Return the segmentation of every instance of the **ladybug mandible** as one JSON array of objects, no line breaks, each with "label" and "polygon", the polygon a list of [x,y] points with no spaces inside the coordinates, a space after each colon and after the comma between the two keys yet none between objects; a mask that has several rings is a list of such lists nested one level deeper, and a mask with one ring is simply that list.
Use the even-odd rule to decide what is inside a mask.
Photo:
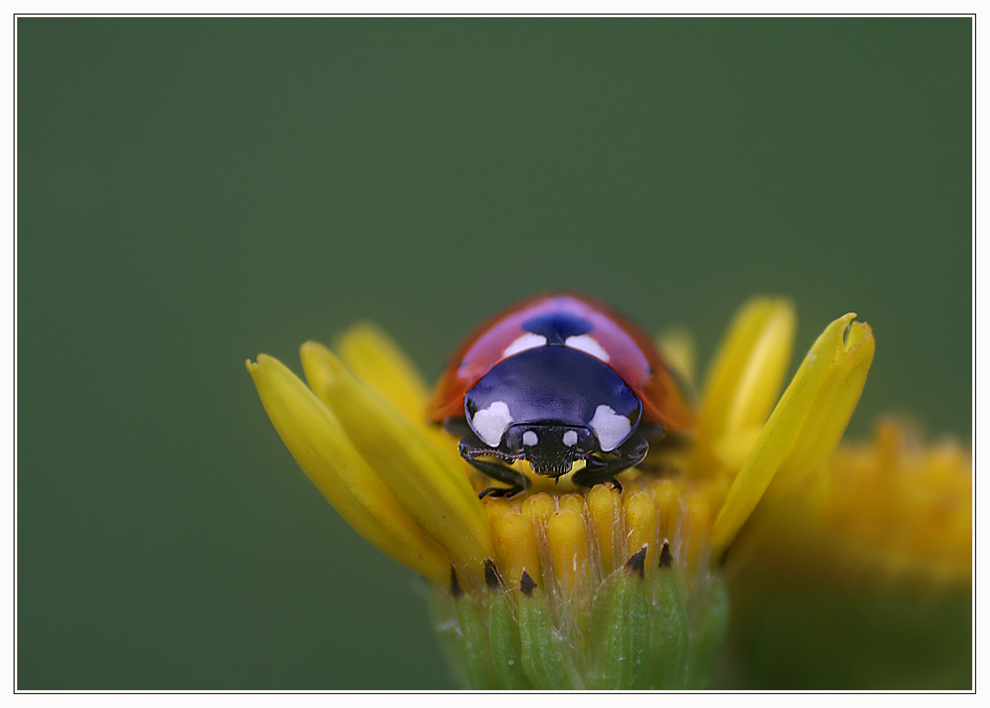
[{"label": "ladybug mandible", "polygon": [[682,432],[693,426],[693,414],[674,377],[645,333],[602,303],[583,296],[561,293],[536,296],[509,308],[479,327],[455,352],[433,395],[429,411],[429,418],[460,438],[459,450],[464,459],[489,477],[511,486],[486,488],[479,496],[510,496],[530,488],[530,478],[508,465],[525,458],[535,473],[556,479],[571,471],[574,461],[585,460],[585,467],[574,474],[573,483],[587,488],[607,481],[621,488],[614,475],[644,460],[651,440],[657,441],[669,431]]}]

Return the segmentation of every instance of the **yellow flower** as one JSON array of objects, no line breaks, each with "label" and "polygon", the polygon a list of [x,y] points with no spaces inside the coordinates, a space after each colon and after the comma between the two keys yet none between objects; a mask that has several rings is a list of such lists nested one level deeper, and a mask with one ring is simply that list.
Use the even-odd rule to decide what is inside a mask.
[{"label": "yellow flower", "polygon": [[[794,329],[793,307],[785,300],[762,298],[749,302],[737,316],[710,369],[701,393],[696,434],[688,447],[654,452],[640,467],[620,474],[622,493],[605,484],[587,490],[535,476],[532,489],[511,499],[476,498],[487,482],[457,454],[456,441],[425,421],[426,387],[397,347],[375,328],[362,324],[343,334],[335,353],[311,341],[300,352],[309,388],[277,360],[263,355],[247,364],[269,416],[295,459],[341,515],[374,545],[432,581],[439,633],[464,684],[479,688],[669,688],[704,685],[721,647],[727,615],[721,562],[767,490],[788,489],[827,458],[841,436],[863,388],[874,350],[871,330],[851,314],[834,321],[819,337],[781,398],[777,399],[790,356]],[[670,361],[691,379],[689,340],[677,332],[659,341]]]},{"label": "yellow flower", "polygon": [[734,605],[734,636],[743,687],[765,689],[965,689],[971,687],[972,454],[951,439],[929,447],[908,427],[891,419],[879,423],[873,441],[841,444],[823,466],[796,482],[788,494],[767,493],[738,543],[730,568]]}]

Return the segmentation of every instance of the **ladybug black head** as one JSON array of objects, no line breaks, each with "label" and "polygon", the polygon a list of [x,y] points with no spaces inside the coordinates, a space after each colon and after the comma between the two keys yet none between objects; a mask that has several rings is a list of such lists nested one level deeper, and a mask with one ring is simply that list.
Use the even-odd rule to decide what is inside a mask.
[{"label": "ladybug black head", "polygon": [[599,450],[597,438],[592,431],[585,427],[562,425],[550,423],[511,425],[505,433],[500,448],[518,458],[525,458],[537,474],[553,477],[558,477],[570,471],[575,460],[582,459]]},{"label": "ladybug black head", "polygon": [[537,473],[556,477],[569,471],[573,462],[596,452],[610,452],[627,440],[636,430],[642,411],[642,401],[608,365],[585,352],[565,346],[542,346],[521,352],[501,362],[480,380],[465,396],[465,415],[473,433],[500,456],[513,459],[526,458]]}]

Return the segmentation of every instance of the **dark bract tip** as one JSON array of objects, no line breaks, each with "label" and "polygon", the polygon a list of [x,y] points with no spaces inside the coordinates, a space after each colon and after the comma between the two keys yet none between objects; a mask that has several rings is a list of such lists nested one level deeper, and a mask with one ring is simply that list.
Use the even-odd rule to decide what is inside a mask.
[{"label": "dark bract tip", "polygon": [[660,554],[659,565],[660,568],[665,568],[670,567],[673,563],[673,558],[668,541],[664,541],[664,545]]},{"label": "dark bract tip", "polygon": [[486,559],[485,564],[485,578],[487,586],[494,591],[502,587],[502,579],[493,559]]},{"label": "dark bract tip", "polygon": [[456,572],[453,566],[451,566],[450,591],[453,597],[459,597],[463,592],[459,584]]},{"label": "dark bract tip", "polygon": [[523,593],[529,598],[532,594],[533,590],[537,587],[535,582],[525,569],[522,574],[520,587]]},{"label": "dark bract tip", "polygon": [[631,572],[638,574],[641,579],[645,577],[645,560],[647,552],[647,546],[645,543],[641,550],[631,556],[627,562],[625,567]]}]

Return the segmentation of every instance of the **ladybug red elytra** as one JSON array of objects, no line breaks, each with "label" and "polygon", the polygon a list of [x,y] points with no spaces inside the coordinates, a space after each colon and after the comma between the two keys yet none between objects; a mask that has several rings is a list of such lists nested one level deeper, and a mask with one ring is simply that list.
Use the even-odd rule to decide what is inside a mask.
[{"label": "ladybug red elytra", "polygon": [[614,475],[644,460],[651,440],[660,440],[668,431],[681,432],[693,426],[693,414],[673,375],[645,333],[608,307],[592,299],[569,293],[555,293],[532,297],[500,313],[473,332],[455,352],[436,389],[429,410],[430,419],[461,438],[458,449],[466,461],[485,474],[511,487],[490,487],[478,495],[511,496],[530,487],[530,479],[508,465],[525,458],[535,473],[557,479],[570,471],[574,461],[585,460],[585,467],[574,474],[573,481],[584,488],[608,481],[619,487]]}]

